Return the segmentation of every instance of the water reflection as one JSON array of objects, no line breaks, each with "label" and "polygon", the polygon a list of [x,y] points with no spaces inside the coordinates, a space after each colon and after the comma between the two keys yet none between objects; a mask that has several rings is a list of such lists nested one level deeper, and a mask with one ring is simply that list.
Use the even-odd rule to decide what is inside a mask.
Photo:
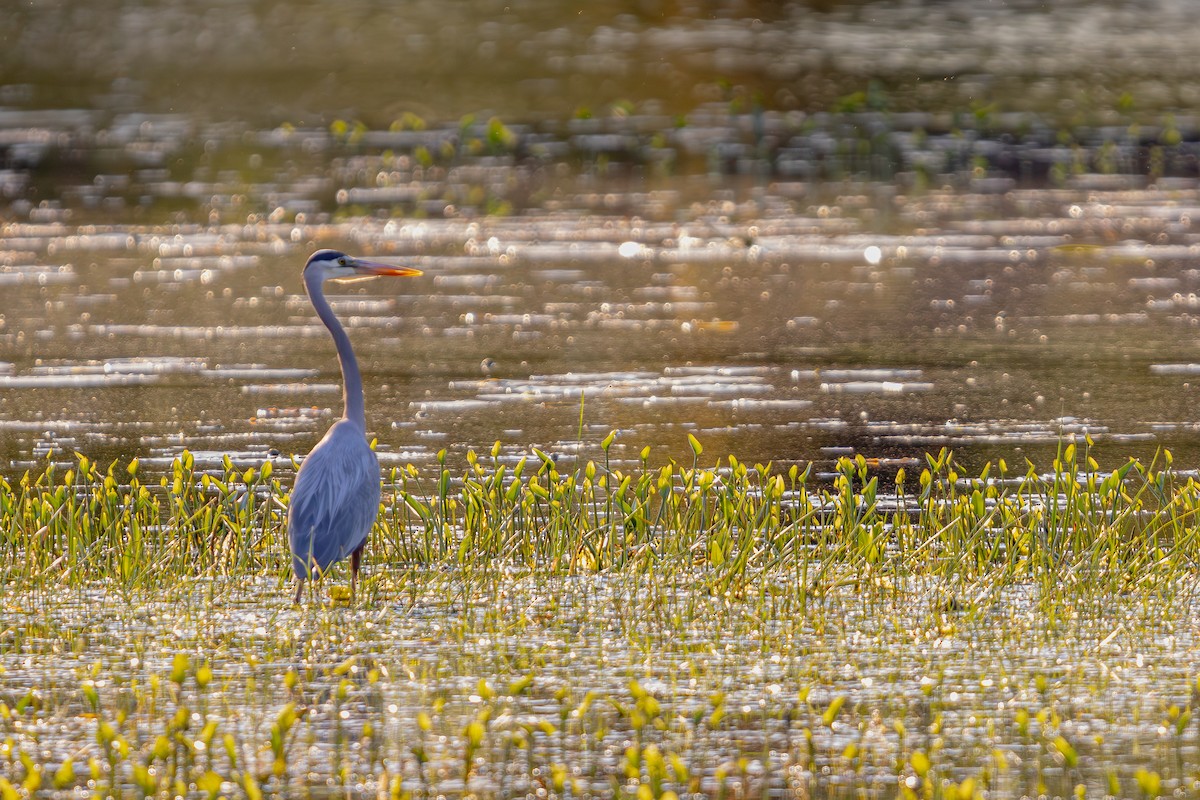
[{"label": "water reflection", "polygon": [[[7,224],[8,287],[0,352],[4,459],[21,465],[51,450],[82,449],[117,458],[183,448],[303,452],[339,406],[336,363],[330,344],[299,291],[298,266],[311,248],[332,244],[421,267],[430,274],[401,294],[380,285],[354,286],[334,301],[352,331],[368,377],[370,427],[381,436],[380,448],[426,462],[440,449],[488,448],[493,440],[586,452],[610,429],[623,429],[631,459],[647,444],[662,456],[688,457],[686,432],[749,460],[787,462],[830,459],[829,446],[879,458],[913,458],[928,448],[951,444],[968,459],[1045,453],[1066,435],[1120,443],[1119,455],[1163,444],[1193,450],[1190,331],[1200,272],[1189,265],[1200,248],[1190,228],[1190,192],[1178,187],[1111,191],[1025,190],[998,195],[952,190],[906,194],[866,183],[804,203],[786,181],[749,189],[724,201],[689,202],[693,181],[683,177],[671,191],[674,221],[652,222],[637,213],[664,200],[618,193],[620,213],[588,211],[592,190],[558,191],[554,210],[529,208],[519,216],[423,219],[362,216],[159,226],[58,222]],[[886,226],[866,209],[892,208]],[[65,424],[70,437],[49,436]]]}]

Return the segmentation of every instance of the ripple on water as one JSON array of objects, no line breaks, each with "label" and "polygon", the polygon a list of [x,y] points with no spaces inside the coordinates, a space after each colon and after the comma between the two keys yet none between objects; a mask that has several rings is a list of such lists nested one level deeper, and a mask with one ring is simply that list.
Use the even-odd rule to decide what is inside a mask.
[{"label": "ripple on water", "polygon": [[328,336],[328,331],[322,326],[317,324],[288,326],[277,325],[261,326],[240,326],[236,325],[220,326],[136,324],[107,323],[88,325],[88,335],[100,337],[126,337],[133,336],[149,338],[209,340],[228,339],[246,339],[319,338]]},{"label": "ripple on water", "polygon": [[836,383],[821,383],[819,388],[822,393],[835,394],[868,394],[872,393],[893,394],[904,394],[933,391],[935,387],[932,382],[911,382],[907,383],[892,381],[844,381]]},{"label": "ripple on water", "polygon": [[917,380],[924,376],[923,370],[917,369],[857,368],[859,369],[826,369],[792,370],[791,375],[792,379],[797,381],[810,380],[820,380],[826,382],[887,382],[900,383]]},{"label": "ripple on water", "polygon": [[1200,374],[1200,363],[1172,363],[1168,364],[1151,364],[1149,367],[1150,373],[1154,375],[1195,375]]},{"label": "ripple on water", "polygon": [[343,387],[339,384],[307,382],[285,383],[244,384],[238,388],[241,393],[251,395],[291,395],[323,394],[340,395]]},{"label": "ripple on water", "polygon": [[35,264],[27,265],[0,265],[0,286],[20,286],[25,285],[42,286],[70,284],[76,283],[79,279],[73,267],[66,265],[55,267],[51,267]]},{"label": "ripple on water", "polygon": [[156,383],[160,375],[143,373],[118,373],[85,372],[76,374],[0,375],[0,389],[71,389],[140,386]]},{"label": "ripple on water", "polygon": [[300,380],[317,376],[317,370],[297,368],[272,368],[265,365],[233,365],[225,367],[221,366],[206,368],[203,373],[207,377],[218,379],[243,380],[286,379]]}]

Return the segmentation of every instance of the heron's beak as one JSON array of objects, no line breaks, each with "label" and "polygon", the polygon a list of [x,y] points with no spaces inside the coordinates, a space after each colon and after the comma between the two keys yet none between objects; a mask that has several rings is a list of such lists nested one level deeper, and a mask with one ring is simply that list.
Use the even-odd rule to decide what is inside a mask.
[{"label": "heron's beak", "polygon": [[379,263],[360,260],[355,259],[351,265],[361,275],[370,277],[381,276],[408,277],[419,276],[424,273],[420,270],[412,267],[388,265]]}]

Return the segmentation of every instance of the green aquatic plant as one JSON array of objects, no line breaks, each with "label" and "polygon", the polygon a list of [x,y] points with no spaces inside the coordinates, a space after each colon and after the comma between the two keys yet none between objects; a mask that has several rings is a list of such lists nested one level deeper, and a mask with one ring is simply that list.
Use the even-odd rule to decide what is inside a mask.
[{"label": "green aquatic plant", "polygon": [[517,144],[517,136],[499,117],[493,116],[487,120],[485,135],[489,148],[493,154],[501,154],[511,152]]},{"label": "green aquatic plant", "polygon": [[[714,458],[694,435],[687,462],[656,461],[648,448],[623,461],[610,434],[590,459],[564,460],[537,449],[512,462],[499,444],[456,463],[443,451],[431,470],[408,465],[387,472],[367,580],[356,604],[286,605],[287,561],[281,525],[289,498],[273,464],[199,463],[187,452],[153,474],[144,463],[99,465],[84,456],[0,482],[0,737],[1,793],[90,790],[115,796],[293,796],[319,785],[352,795],[360,785],[386,797],[510,796],[542,789],[552,796],[823,795],[849,785],[884,795],[973,798],[986,794],[1162,793],[1194,771],[1196,680],[1172,650],[1188,628],[1196,578],[1200,485],[1167,454],[1104,471],[1090,454],[1090,442],[1065,443],[1047,471],[997,462],[968,472],[948,450],[929,455],[923,466],[885,474],[864,457],[838,459],[827,472]],[[1115,756],[1138,737],[1140,720],[1151,720],[1164,734],[1129,762]],[[1120,689],[1130,680],[1163,688],[1143,694]]]},{"label": "green aquatic plant", "polygon": [[[587,461],[563,471],[554,458],[538,450],[512,464],[501,461],[499,442],[485,459],[468,451],[465,471],[456,475],[442,450],[432,476],[410,466],[390,470],[372,546],[387,564],[507,564],[562,575],[631,570],[641,574],[678,574],[704,567],[701,580],[713,591],[741,595],[772,574],[797,577],[784,592],[775,587],[771,597],[800,601],[849,579],[858,585],[895,586],[917,579],[935,579],[957,603],[977,603],[1016,584],[1037,586],[1044,601],[1111,593],[1143,586],[1166,596],[1175,589],[1162,575],[1183,576],[1200,553],[1196,529],[1200,484],[1174,472],[1169,451],[1147,465],[1133,460],[1108,473],[1074,444],[1066,444],[1045,475],[1029,463],[1023,477],[1013,476],[1003,460],[968,478],[947,451],[929,455],[913,495],[906,494],[908,474],[900,470],[885,505],[880,479],[863,457],[839,459],[829,484],[814,485],[811,470],[775,472],[770,465],[745,465],[733,457],[705,464],[702,444],[691,436],[692,463],[652,466],[646,451],[633,469],[611,464],[611,436],[601,444],[602,462]],[[198,470],[193,455],[184,451],[158,479],[144,484],[140,462],[102,467],[81,454],[68,469],[56,464],[0,484],[0,571],[27,588],[101,580],[131,590],[189,577],[273,574],[282,569],[281,533],[287,496],[270,462],[242,468],[226,458],[219,470]]]},{"label": "green aquatic plant", "polygon": [[329,127],[330,133],[336,141],[350,145],[358,145],[369,128],[360,120],[347,121],[339,118],[334,120]]},{"label": "green aquatic plant", "polygon": [[399,117],[392,121],[389,127],[389,131],[424,131],[428,126],[427,120],[412,111],[405,111]]}]

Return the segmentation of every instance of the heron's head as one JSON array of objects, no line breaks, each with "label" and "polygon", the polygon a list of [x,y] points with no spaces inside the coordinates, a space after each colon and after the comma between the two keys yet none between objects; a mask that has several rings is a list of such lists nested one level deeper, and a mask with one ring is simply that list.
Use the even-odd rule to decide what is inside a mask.
[{"label": "heron's head", "polygon": [[409,267],[389,265],[365,260],[330,249],[316,251],[308,260],[304,269],[304,276],[317,275],[321,281],[330,280],[344,281],[384,276],[418,276],[422,274],[421,270]]}]

